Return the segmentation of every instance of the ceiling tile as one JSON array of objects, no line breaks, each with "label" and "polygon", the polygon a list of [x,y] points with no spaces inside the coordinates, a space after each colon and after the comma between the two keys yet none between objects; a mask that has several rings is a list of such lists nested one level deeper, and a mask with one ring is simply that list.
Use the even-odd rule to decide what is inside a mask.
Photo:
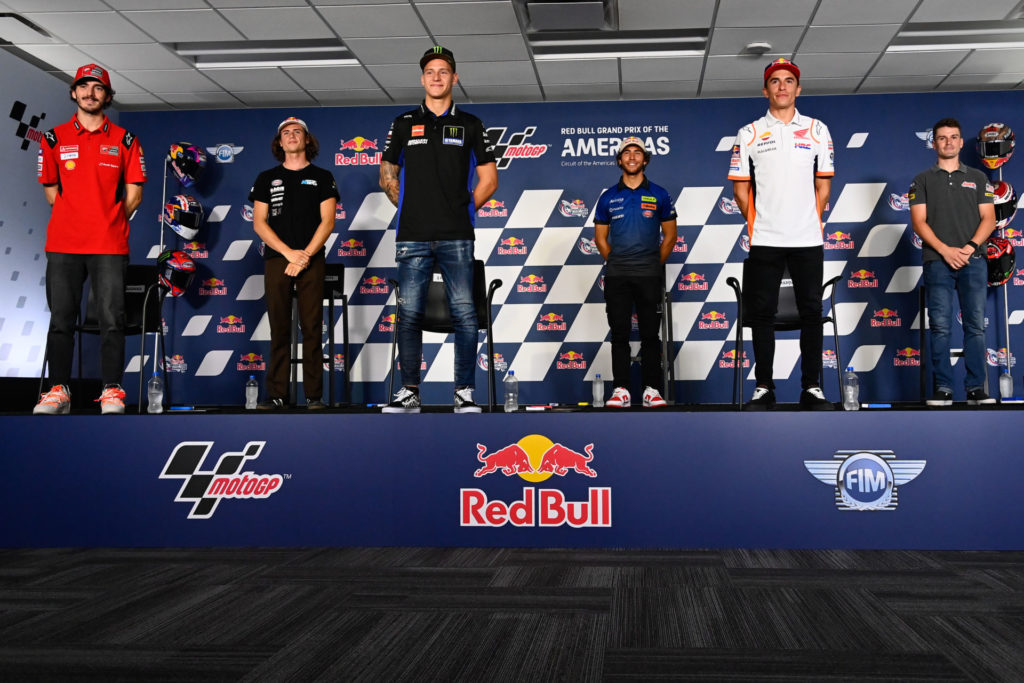
[{"label": "ceiling tile", "polygon": [[833,53],[883,51],[900,28],[900,24],[881,24],[877,25],[816,26],[809,27],[800,45],[800,50],[810,52],[829,52]]},{"label": "ceiling tile", "polygon": [[418,68],[414,63],[418,58],[414,49],[407,49],[408,46],[423,45],[423,50],[419,54],[426,51],[433,43],[429,36],[424,35],[403,38],[402,42],[403,50],[395,50],[395,38],[345,38],[345,44],[363,64],[408,64],[413,63],[413,70]]},{"label": "ceiling tile", "polygon": [[849,77],[847,78],[802,78],[801,82],[802,88],[802,96],[800,102],[805,97],[818,95],[837,94],[848,94],[854,91],[863,79],[859,77]]},{"label": "ceiling tile", "polygon": [[774,59],[781,57],[789,57],[789,54],[768,54],[760,57],[750,56],[712,56],[707,59],[704,75],[704,80],[713,79],[746,80],[753,79],[760,84],[757,93],[763,84],[763,70]]},{"label": "ceiling tile", "polygon": [[503,86],[485,85],[465,89],[468,97],[474,102],[515,102],[527,99],[537,101],[541,100],[541,90],[538,85],[525,85]]},{"label": "ceiling tile", "polygon": [[306,39],[318,39],[335,37],[329,28],[311,8],[276,8],[221,9],[223,16],[241,31],[248,39],[261,40],[292,39],[299,37]]},{"label": "ceiling tile", "polygon": [[504,60],[517,61],[529,60],[530,56],[521,33],[513,34],[475,35],[464,35],[456,36],[440,35],[436,36],[438,43],[452,50],[456,57],[457,65],[460,69],[462,63],[470,61],[500,61]]},{"label": "ceiling tile", "polygon": [[1006,18],[1018,4],[1019,0],[984,0],[984,2],[964,2],[960,0],[923,0],[911,19],[912,22],[936,22],[998,20]]},{"label": "ceiling tile", "polygon": [[[215,8],[246,8],[269,7],[281,7],[294,6],[307,7],[309,3],[304,0],[205,0],[209,5]],[[372,0],[358,0],[361,1],[374,1]],[[337,4],[337,0],[335,2],[330,4]],[[390,2],[394,0],[386,0]]]},{"label": "ceiling tile", "polygon": [[620,60],[621,68],[621,77],[623,84],[632,81],[698,81],[704,58],[696,57],[624,58]]},{"label": "ceiling tile", "polygon": [[677,0],[618,0],[619,29],[623,30],[634,30],[676,28],[704,28],[710,26],[714,12],[715,0],[690,0],[684,3]]},{"label": "ceiling tile", "polygon": [[[59,41],[58,40],[42,33],[40,31],[30,27],[11,16],[4,16],[0,18],[0,40],[16,45],[37,44],[52,44]],[[5,9],[1,5],[0,9]]]},{"label": "ceiling tile", "polygon": [[[376,37],[391,36],[399,37],[425,35],[427,32],[412,6],[408,4],[389,4],[385,5],[364,5],[333,7],[321,7],[319,11],[334,30],[344,38]],[[395,44],[396,53],[413,48],[403,42]],[[418,57],[430,44],[417,52],[412,50]]]},{"label": "ceiling tile", "polygon": [[537,85],[537,78],[533,64],[527,60],[518,62],[472,62],[458,65],[459,79],[469,87],[476,85]]},{"label": "ceiling tile", "polygon": [[322,67],[288,67],[283,70],[306,90],[348,89],[346,88],[360,89],[377,88],[377,85],[363,66],[324,66]]},{"label": "ceiling tile", "polygon": [[97,45],[87,47],[89,55],[99,63],[116,70],[143,69],[179,69],[192,68],[190,64],[159,44],[150,43],[148,44]]},{"label": "ceiling tile", "polygon": [[220,90],[219,86],[195,70],[133,70],[125,69],[121,72],[128,78],[140,86],[152,92],[173,92],[178,93],[192,91],[215,91]]},{"label": "ceiling tile", "polygon": [[19,46],[20,49],[62,71],[73,73],[80,66],[93,61],[91,57],[71,46],[59,45],[29,45]]},{"label": "ceiling tile", "polygon": [[162,99],[149,93],[137,93],[122,95],[119,93],[113,106],[118,109],[123,109],[126,107],[134,108],[140,105],[151,105],[155,108],[165,108],[169,105]]},{"label": "ceiling tile", "polygon": [[546,101],[613,100],[620,100],[620,92],[617,84],[558,84],[560,85],[544,86],[545,96]]},{"label": "ceiling tile", "polygon": [[1019,65],[1024,64],[1024,49],[1003,49],[999,50],[975,50],[955,69],[954,74],[972,74],[1009,73],[1022,71]]},{"label": "ceiling tile", "polygon": [[93,44],[149,42],[149,37],[114,11],[103,12],[71,12],[25,13],[23,16],[53,34],[68,41],[73,41],[77,44]]},{"label": "ceiling tile", "polygon": [[227,92],[204,92],[188,91],[190,92],[153,93],[170,103],[175,109],[188,109],[194,107],[202,108],[214,106],[227,107],[240,107],[240,101]]},{"label": "ceiling tile", "polygon": [[235,92],[255,92],[267,90],[279,90],[297,87],[295,82],[284,73],[280,68],[274,67],[270,68],[248,68],[207,70],[203,72],[206,76],[227,90]]},{"label": "ceiling tile", "polygon": [[[700,88],[700,97],[757,97],[760,93],[764,82],[760,79],[732,79],[710,80],[705,78]],[[757,109],[750,116],[755,117]]]},{"label": "ceiling tile", "polygon": [[721,0],[718,11],[716,25],[720,27],[749,27],[806,25],[818,0]]},{"label": "ceiling tile", "polygon": [[952,75],[941,82],[939,90],[995,90],[1016,88],[1024,79],[1024,72],[1020,73],[1012,73],[981,75],[972,74],[966,75]]},{"label": "ceiling tile", "polygon": [[792,54],[796,48],[797,43],[804,30],[804,26],[789,26],[785,27],[741,28],[716,28],[712,37],[710,55],[743,55],[745,46],[753,42],[768,42],[772,47],[773,52],[784,54]]},{"label": "ceiling tile", "polygon": [[316,103],[313,97],[302,91],[267,91],[259,93],[238,93],[237,97],[249,106],[262,108],[267,107],[291,107],[308,106]]},{"label": "ceiling tile", "polygon": [[931,91],[943,80],[943,76],[939,75],[925,76],[904,76],[878,77],[871,77],[866,79],[857,92],[864,93],[909,92]]},{"label": "ceiling tile", "polygon": [[4,0],[4,5],[17,12],[35,12],[44,9],[48,11],[106,11],[111,8],[100,0],[47,0],[44,5],[38,0]]},{"label": "ceiling tile", "polygon": [[354,106],[377,105],[387,105],[392,103],[391,98],[384,92],[379,89],[349,89],[344,91],[332,90],[320,91],[311,89],[309,93],[323,106]]},{"label": "ceiling tile", "polygon": [[428,28],[434,35],[459,33],[470,34],[506,34],[520,31],[520,27],[511,3],[506,1],[492,1],[473,2],[443,2],[423,4],[417,6]]},{"label": "ceiling tile", "polygon": [[965,50],[951,51],[888,53],[883,55],[871,73],[871,77],[905,76],[918,75],[947,75],[969,52]]},{"label": "ceiling tile", "polygon": [[698,87],[698,81],[662,81],[630,82],[624,81],[622,85],[622,93],[623,97],[646,99],[692,98],[696,96]]},{"label": "ceiling tile", "polygon": [[536,63],[538,74],[546,89],[548,85],[561,84],[613,83],[617,85],[619,81],[618,64],[616,59],[599,59],[597,60],[567,60],[555,61],[543,60]]},{"label": "ceiling tile", "polygon": [[421,73],[417,64],[385,64],[383,65],[371,65],[366,67],[378,82],[389,90],[393,87],[404,88],[418,88],[422,95],[423,89],[420,83]]},{"label": "ceiling tile", "polygon": [[842,53],[838,54],[822,53],[799,53],[794,57],[794,61],[801,70],[803,82],[809,78],[825,78],[861,76],[866,75],[869,70],[878,58],[878,53]]},{"label": "ceiling tile", "polygon": [[812,24],[817,25],[903,23],[916,6],[918,0],[858,0],[854,2],[850,0],[822,0],[815,15]]},{"label": "ceiling tile", "polygon": [[417,88],[401,87],[386,87],[388,93],[397,104],[407,105],[408,104],[415,104],[421,102],[424,98],[424,91],[422,87]]},{"label": "ceiling tile", "polygon": [[162,10],[185,9],[208,9],[209,5],[203,0],[106,0],[106,4],[112,8],[118,10]]},{"label": "ceiling tile", "polygon": [[245,38],[216,12],[209,9],[203,10],[133,11],[124,12],[123,16],[157,40],[167,42],[179,42],[186,36],[189,41],[239,41]]}]

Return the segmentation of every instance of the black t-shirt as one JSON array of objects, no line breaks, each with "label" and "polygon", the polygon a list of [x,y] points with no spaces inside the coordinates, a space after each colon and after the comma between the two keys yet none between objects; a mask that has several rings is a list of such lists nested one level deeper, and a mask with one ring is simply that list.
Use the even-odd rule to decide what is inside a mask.
[{"label": "black t-shirt", "polygon": [[[338,200],[339,196],[333,175],[325,169],[311,164],[300,170],[290,170],[280,165],[260,173],[253,185],[248,198],[252,201],[259,201],[268,204],[268,223],[278,237],[292,249],[302,249],[307,246],[321,223],[320,206],[322,202],[332,197]],[[265,259],[281,257],[280,253],[266,246],[264,253]],[[318,257],[324,256],[322,250]]]},{"label": "black t-shirt", "polygon": [[420,107],[400,115],[393,121],[381,159],[402,167],[396,239],[400,241],[472,240],[475,214],[472,192],[477,165],[495,162],[493,146],[480,119],[456,108],[454,103],[444,115],[437,117],[421,103]]}]

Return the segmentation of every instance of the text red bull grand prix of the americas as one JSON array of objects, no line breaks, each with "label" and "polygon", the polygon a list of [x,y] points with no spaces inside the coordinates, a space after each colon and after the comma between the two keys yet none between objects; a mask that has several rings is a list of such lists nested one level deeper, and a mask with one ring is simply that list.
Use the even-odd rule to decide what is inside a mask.
[{"label": "text red bull grand prix of the americas", "polygon": [[[612,526],[611,487],[587,487],[586,500],[569,501],[561,489],[525,486],[519,499],[511,502],[490,499],[485,491],[479,488],[460,488],[460,525],[475,527],[499,527],[509,524],[516,527],[556,527],[566,525],[576,528]],[[508,444],[489,453],[488,446],[477,444],[477,461],[484,464],[473,473],[476,478],[498,473],[506,477],[518,476],[529,482],[540,483],[553,476],[564,477],[570,473],[596,479],[597,473],[592,466],[594,444],[586,444],[582,453],[539,434],[531,434],[512,444]]]}]

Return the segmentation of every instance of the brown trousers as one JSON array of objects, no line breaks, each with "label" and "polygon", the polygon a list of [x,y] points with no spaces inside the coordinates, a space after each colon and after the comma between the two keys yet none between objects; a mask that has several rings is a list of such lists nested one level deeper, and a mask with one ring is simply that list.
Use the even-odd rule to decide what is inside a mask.
[{"label": "brown trousers", "polygon": [[323,381],[323,296],[325,258],[313,258],[308,267],[295,278],[283,274],[289,262],[284,258],[272,258],[265,261],[265,293],[271,337],[270,362],[266,378],[267,398],[289,399],[289,376],[291,353],[291,290],[294,282],[299,320],[302,337],[302,346],[304,394],[307,399],[318,400],[322,398]]}]

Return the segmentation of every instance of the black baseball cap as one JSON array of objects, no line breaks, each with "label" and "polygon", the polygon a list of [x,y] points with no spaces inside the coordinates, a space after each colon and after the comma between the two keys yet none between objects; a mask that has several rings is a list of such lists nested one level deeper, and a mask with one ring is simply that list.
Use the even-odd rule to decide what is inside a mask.
[{"label": "black baseball cap", "polygon": [[421,58],[419,63],[422,70],[428,62],[434,59],[443,59],[449,63],[453,72],[457,70],[453,52],[449,49],[440,45],[436,45],[426,51]]}]

